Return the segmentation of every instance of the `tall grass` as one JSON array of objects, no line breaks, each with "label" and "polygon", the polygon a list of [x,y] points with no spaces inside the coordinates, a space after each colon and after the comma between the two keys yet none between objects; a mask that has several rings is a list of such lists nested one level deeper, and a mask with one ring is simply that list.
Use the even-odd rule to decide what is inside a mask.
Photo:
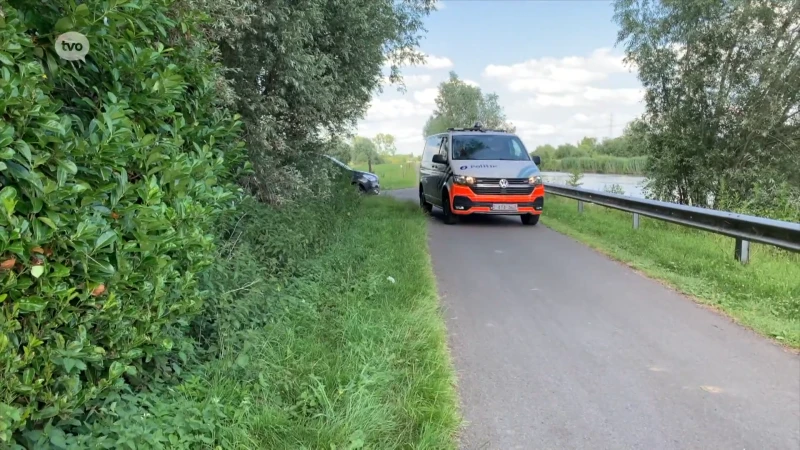
[{"label": "tall grass", "polygon": [[630,214],[593,205],[586,205],[582,214],[578,213],[575,201],[548,195],[543,221],[549,227],[578,239],[654,277],[665,281],[701,302],[718,308],[746,326],[795,348],[800,347],[800,255],[757,244],[751,244],[751,262],[743,266],[733,258],[734,239],[642,217],[639,230],[633,230]]},{"label": "tall grass", "polygon": [[[373,165],[373,171],[379,178],[382,189],[394,189],[409,188],[417,186],[418,182],[419,162],[413,161],[411,162],[376,164]],[[353,166],[355,169],[364,171],[368,170],[367,164],[358,164]]]},{"label": "tall grass", "polygon": [[[414,205],[387,197],[360,198],[348,189],[346,194],[276,208],[246,199],[235,212],[222,218],[218,229],[219,249],[215,266],[199,275],[202,286],[211,294],[204,305],[204,314],[193,323],[195,345],[175,349],[175,359],[161,362],[173,368],[174,380],[149,383],[144,390],[109,397],[97,415],[65,436],[55,437],[66,444],[54,448],[177,449],[455,449],[460,417],[443,321],[427,249],[426,220]],[[46,434],[34,448],[50,448]]]},{"label": "tall grass", "polygon": [[647,160],[647,156],[633,157],[628,158],[603,155],[588,157],[571,157],[553,160],[542,160],[543,165],[542,170],[551,171],[571,172],[576,171],[586,173],[630,175],[643,175]]},{"label": "tall grass", "polygon": [[[229,421],[219,434],[225,448],[252,449],[305,448],[314,449],[397,448],[442,449],[455,448],[454,438],[459,422],[453,372],[448,355],[445,330],[439,311],[435,283],[427,252],[426,221],[413,205],[385,197],[372,197],[351,210],[349,219],[328,229],[330,247],[316,257],[296,263],[295,277],[266,283],[248,292],[226,314],[254,324],[231,333],[219,345],[220,358],[202,368],[206,388],[194,395],[221,399],[230,409]],[[262,252],[260,217],[256,214],[245,224],[245,239],[230,260],[245,260]],[[246,270],[253,278],[258,276],[257,265]]]}]

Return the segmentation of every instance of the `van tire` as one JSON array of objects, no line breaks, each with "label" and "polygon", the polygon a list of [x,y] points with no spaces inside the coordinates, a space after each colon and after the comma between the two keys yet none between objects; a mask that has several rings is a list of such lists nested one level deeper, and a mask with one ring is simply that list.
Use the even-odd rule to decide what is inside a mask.
[{"label": "van tire", "polygon": [[422,187],[420,184],[419,189],[419,200],[420,206],[424,213],[428,214],[432,213],[433,205],[425,200],[424,192]]},{"label": "van tire", "polygon": [[449,197],[449,194],[445,189],[442,193],[442,207],[444,218],[444,223],[448,225],[453,225],[457,223],[459,218],[458,216],[454,214],[451,208]]},{"label": "van tire", "polygon": [[540,216],[541,215],[528,214],[524,214],[520,216],[521,221],[523,225],[529,225],[534,226],[539,222]]}]

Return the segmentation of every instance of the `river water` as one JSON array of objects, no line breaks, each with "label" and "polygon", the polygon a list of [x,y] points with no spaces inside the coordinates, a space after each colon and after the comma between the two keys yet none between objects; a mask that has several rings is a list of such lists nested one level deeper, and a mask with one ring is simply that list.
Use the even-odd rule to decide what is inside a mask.
[{"label": "river water", "polygon": [[[644,198],[644,184],[645,178],[640,176],[601,174],[592,174],[588,173],[583,175],[580,181],[580,188],[602,191],[609,189],[614,185],[621,187],[625,195],[640,198]],[[557,172],[542,172],[541,174],[545,183],[561,184],[566,185],[571,176],[569,173]]]}]

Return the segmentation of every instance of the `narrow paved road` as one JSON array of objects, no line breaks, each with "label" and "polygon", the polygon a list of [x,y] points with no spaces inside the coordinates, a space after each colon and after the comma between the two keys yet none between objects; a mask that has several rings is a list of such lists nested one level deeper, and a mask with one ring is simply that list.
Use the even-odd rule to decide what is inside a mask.
[{"label": "narrow paved road", "polygon": [[[592,449],[665,449],[800,450],[800,359],[713,312],[562,235],[541,226],[523,227],[517,218],[477,218],[455,226],[445,226],[436,212],[429,230],[429,244],[444,305],[464,417],[469,422],[462,434],[462,449]],[[416,201],[414,189],[390,192],[391,195]]]}]

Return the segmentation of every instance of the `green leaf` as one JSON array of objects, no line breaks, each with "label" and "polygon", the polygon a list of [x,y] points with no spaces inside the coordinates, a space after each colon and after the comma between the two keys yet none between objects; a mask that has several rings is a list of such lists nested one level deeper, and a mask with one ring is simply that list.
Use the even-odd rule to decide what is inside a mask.
[{"label": "green leaf", "polygon": [[44,298],[36,296],[30,296],[25,298],[24,298],[16,303],[20,311],[27,312],[38,312],[43,310],[47,306],[47,302]]},{"label": "green leaf", "polygon": [[41,216],[36,218],[37,219],[54,230],[58,230],[56,225],[50,218]]},{"label": "green leaf", "polygon": [[13,65],[14,61],[11,55],[5,52],[0,51],[0,63],[2,63],[6,65]]},{"label": "green leaf", "polygon": [[33,159],[30,147],[26,142],[22,141],[18,141],[16,147],[17,152],[24,156],[29,165],[32,165],[32,161]]},{"label": "green leaf", "polygon": [[49,436],[50,443],[54,446],[58,448],[66,448],[67,446],[65,433],[59,428],[53,428]]},{"label": "green leaf", "polygon": [[58,32],[63,33],[69,31],[74,27],[74,23],[71,17],[63,17],[57,21],[54,28]]},{"label": "green leaf", "polygon": [[37,420],[46,419],[51,418],[55,416],[60,412],[57,406],[49,406],[38,411],[34,413],[32,417]]},{"label": "green leaf", "polygon": [[80,4],[75,10],[74,15],[77,17],[83,17],[88,16],[90,12],[89,11],[88,6],[84,3],[85,4]]},{"label": "green leaf", "polygon": [[67,372],[70,373],[75,367],[82,371],[86,370],[87,366],[83,361],[73,358],[65,357],[61,359],[61,363]]},{"label": "green leaf", "polygon": [[249,357],[246,353],[242,352],[238,356],[235,361],[236,365],[242,368],[244,368],[248,366],[249,362]]},{"label": "green leaf", "polygon": [[5,186],[0,192],[0,201],[3,205],[8,216],[10,216],[14,213],[17,201],[16,198],[17,192],[15,188],[11,186]]},{"label": "green leaf", "polygon": [[58,160],[58,165],[59,167],[63,167],[69,174],[73,175],[73,176],[77,174],[77,167],[75,163],[73,161],[64,159],[65,160]]},{"label": "green leaf", "polygon": [[97,250],[106,246],[110,244],[118,235],[112,230],[107,230],[99,236],[94,246],[94,249]]},{"label": "green leaf", "polygon": [[109,371],[109,379],[113,380],[119,378],[125,371],[125,366],[121,363],[116,361],[111,364]]},{"label": "green leaf", "polygon": [[44,270],[45,270],[43,265],[36,265],[31,268],[31,275],[35,278],[39,278],[44,274]]}]

